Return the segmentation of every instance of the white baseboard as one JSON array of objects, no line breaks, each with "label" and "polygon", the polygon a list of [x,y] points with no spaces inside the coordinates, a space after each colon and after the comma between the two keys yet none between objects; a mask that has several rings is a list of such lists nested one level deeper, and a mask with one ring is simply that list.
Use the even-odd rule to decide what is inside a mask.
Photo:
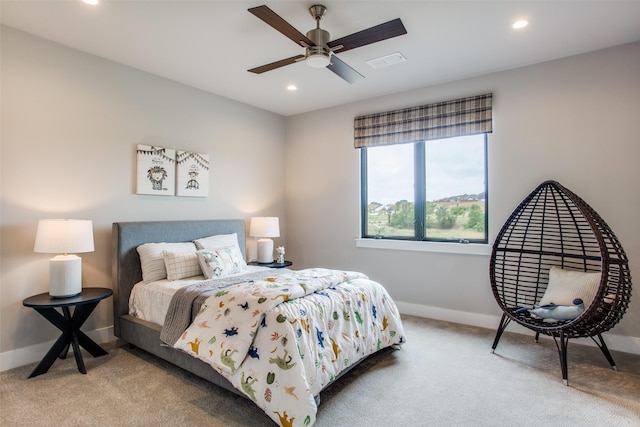
[{"label": "white baseboard", "polygon": [[[495,330],[500,322],[500,316],[496,316],[467,312],[445,309],[436,307],[396,301],[399,311],[404,314],[485,328]],[[0,353],[0,372],[40,361],[56,340],[51,341]],[[636,354],[640,355],[640,338],[605,333],[605,338],[608,348],[613,350]],[[116,339],[113,333],[113,326],[91,331],[86,333],[90,338],[99,344],[103,344]],[[512,322],[506,331],[530,335],[534,332]],[[573,340],[577,344],[595,346],[592,340],[585,338]],[[486,344],[490,348],[492,341]]]},{"label": "white baseboard", "polygon": [[[46,342],[37,344],[22,348],[0,353],[0,372],[40,361],[55,342],[57,340],[53,340]],[[113,333],[113,326],[91,331],[85,333],[98,344],[103,344],[116,339]],[[73,352],[72,347],[69,352]]]},{"label": "white baseboard", "polygon": [[[481,327],[491,329],[495,331],[499,325],[501,316],[496,316],[467,312],[445,309],[436,307],[396,301],[398,308],[402,314],[404,314],[462,324]],[[609,349],[624,352],[636,354],[640,354],[640,338],[636,337],[617,335],[606,332],[603,336]],[[507,332],[512,332],[530,335],[534,334],[532,331],[513,322],[507,328]],[[597,346],[590,338],[580,338],[570,341],[573,343],[592,346]],[[492,346],[492,342],[488,342],[488,348]],[[541,338],[550,338],[541,334]]]}]

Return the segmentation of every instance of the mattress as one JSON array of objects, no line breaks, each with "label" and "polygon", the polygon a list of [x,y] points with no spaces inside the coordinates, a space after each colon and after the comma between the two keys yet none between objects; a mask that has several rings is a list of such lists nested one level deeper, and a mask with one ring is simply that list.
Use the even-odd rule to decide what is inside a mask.
[{"label": "mattress", "polygon": [[[205,280],[205,276],[195,276],[190,278],[172,281],[164,279],[147,283],[142,281],[135,284],[132,290],[129,301],[129,314],[139,319],[155,323],[159,325],[163,325],[167,310],[171,302],[173,295],[181,288],[192,285]],[[244,268],[241,272],[226,276],[226,278],[243,275],[269,269],[270,268],[250,265]]]}]

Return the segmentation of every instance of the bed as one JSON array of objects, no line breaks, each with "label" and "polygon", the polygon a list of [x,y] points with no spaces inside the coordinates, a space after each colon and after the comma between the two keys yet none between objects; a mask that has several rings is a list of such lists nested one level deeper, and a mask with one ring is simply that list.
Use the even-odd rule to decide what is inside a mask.
[{"label": "bed", "polygon": [[[315,421],[320,392],[369,355],[388,347],[398,348],[405,338],[398,310],[384,288],[361,273],[320,268],[297,270],[250,267],[245,264],[245,222],[240,219],[225,220],[126,222],[114,223],[112,236],[114,308],[114,334],[127,342],[228,390],[252,400],[276,423],[283,426],[312,425]],[[211,242],[227,241],[233,235],[243,264],[230,274],[224,273],[226,267],[213,271],[203,257],[230,252],[230,248],[206,247]],[[183,252],[162,251],[166,263],[165,278],[151,277],[148,254],[141,248],[163,248],[161,244],[174,247],[190,246]],[[185,255],[192,259],[190,243],[198,245],[193,250],[208,278],[188,273],[169,264],[170,257]],[[135,300],[149,287],[163,289],[164,294],[142,309]],[[161,305],[160,313],[152,314]]]}]

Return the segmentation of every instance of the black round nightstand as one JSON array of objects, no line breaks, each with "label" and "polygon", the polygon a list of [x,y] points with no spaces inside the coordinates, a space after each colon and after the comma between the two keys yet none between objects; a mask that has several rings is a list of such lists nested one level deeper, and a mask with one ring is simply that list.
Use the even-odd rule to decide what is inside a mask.
[{"label": "black round nightstand", "polygon": [[283,268],[288,267],[292,265],[292,261],[286,261],[285,259],[284,263],[270,262],[272,263],[259,263],[256,261],[249,262],[248,265],[260,266],[272,268]]},{"label": "black round nightstand", "polygon": [[[62,331],[62,334],[28,377],[31,378],[47,372],[57,357],[65,359],[70,346],[72,346],[78,370],[85,375],[86,371],[80,350],[80,346],[89,352],[92,356],[97,357],[109,354],[105,350],[83,333],[80,328],[91,314],[100,301],[111,296],[113,292],[107,288],[84,288],[79,295],[63,298],[55,298],[46,293],[36,295],[28,298],[23,301],[24,306],[33,308],[55,326]],[[73,314],[71,314],[69,307],[74,307]],[[62,314],[55,309],[62,308]]]}]

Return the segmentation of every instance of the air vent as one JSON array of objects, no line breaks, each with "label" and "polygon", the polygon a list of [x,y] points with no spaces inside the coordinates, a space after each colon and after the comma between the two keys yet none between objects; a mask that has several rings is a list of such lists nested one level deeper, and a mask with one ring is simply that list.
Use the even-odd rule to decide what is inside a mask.
[{"label": "air vent", "polygon": [[392,54],[377,58],[372,59],[368,61],[366,61],[372,68],[377,69],[386,67],[400,63],[406,61],[406,59],[401,53],[397,52]]}]

